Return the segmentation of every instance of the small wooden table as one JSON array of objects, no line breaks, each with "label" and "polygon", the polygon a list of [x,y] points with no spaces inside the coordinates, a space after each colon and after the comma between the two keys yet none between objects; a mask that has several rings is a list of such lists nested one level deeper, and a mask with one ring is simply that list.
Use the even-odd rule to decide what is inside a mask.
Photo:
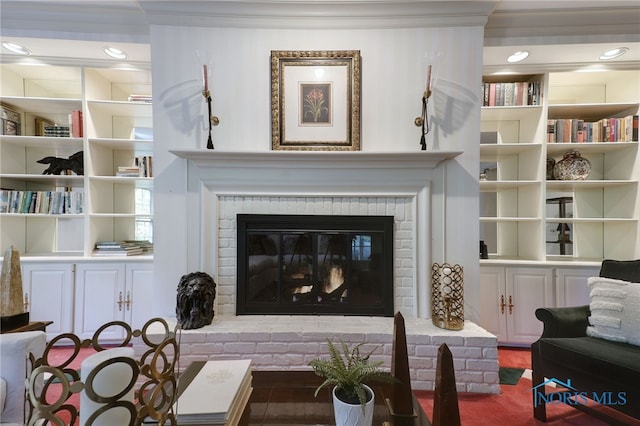
[{"label": "small wooden table", "polygon": [[34,321],[22,326],[11,330],[3,331],[1,333],[11,333],[31,331],[41,331],[46,332],[46,327],[54,322],[52,321]]},{"label": "small wooden table", "polygon": [[[253,392],[241,419],[240,425],[246,426],[271,425],[335,425],[331,390],[327,387],[322,389],[316,398],[314,394],[315,390],[323,379],[315,375],[314,371],[253,371]],[[391,385],[372,385],[375,393],[374,426],[392,424],[385,400],[391,393]],[[182,392],[204,364],[204,361],[196,361],[188,366],[179,380],[178,395]],[[414,409],[417,415],[413,426],[431,426],[430,421],[414,395],[413,400]]]}]

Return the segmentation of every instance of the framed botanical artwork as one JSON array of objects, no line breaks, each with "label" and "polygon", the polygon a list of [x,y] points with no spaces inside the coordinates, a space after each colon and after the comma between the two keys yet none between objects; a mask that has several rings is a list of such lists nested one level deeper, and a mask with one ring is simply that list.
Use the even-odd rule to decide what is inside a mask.
[{"label": "framed botanical artwork", "polygon": [[360,150],[360,102],[361,68],[360,51],[271,51],[272,150],[300,150],[355,151]]}]

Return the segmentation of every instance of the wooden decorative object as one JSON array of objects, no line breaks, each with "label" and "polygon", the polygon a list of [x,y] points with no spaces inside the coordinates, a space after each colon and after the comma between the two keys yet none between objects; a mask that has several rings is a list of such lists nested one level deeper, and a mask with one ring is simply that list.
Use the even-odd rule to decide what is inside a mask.
[{"label": "wooden decorative object", "polygon": [[415,424],[415,420],[417,416],[414,410],[409,370],[405,324],[402,314],[399,311],[394,318],[394,326],[392,350],[392,356],[391,373],[398,381],[393,384],[392,397],[386,400],[388,409],[392,417],[394,426],[411,426]]},{"label": "wooden decorative object", "polygon": [[434,397],[433,420],[433,426],[461,426],[456,386],[455,374],[452,355],[447,345],[443,343],[439,348],[438,353],[436,372],[436,380]]},{"label": "wooden decorative object", "polygon": [[11,244],[4,253],[4,260],[0,277],[0,328],[2,332],[10,331],[29,324],[29,313],[25,312],[24,305],[20,257],[19,250]]}]

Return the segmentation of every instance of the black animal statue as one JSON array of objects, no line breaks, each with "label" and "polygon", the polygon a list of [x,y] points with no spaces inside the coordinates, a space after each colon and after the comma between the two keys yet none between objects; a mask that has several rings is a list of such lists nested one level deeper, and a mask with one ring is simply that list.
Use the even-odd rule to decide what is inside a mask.
[{"label": "black animal statue", "polygon": [[83,151],[79,151],[66,158],[62,158],[50,156],[37,160],[37,163],[45,164],[49,164],[49,167],[42,172],[42,174],[59,175],[68,170],[75,172],[78,175],[84,175],[83,156]]},{"label": "black animal statue", "polygon": [[193,272],[182,276],[179,282],[177,290],[177,301],[176,310],[177,320],[182,329],[196,329],[211,324],[214,316],[214,312],[213,305],[216,293],[216,284],[211,276],[203,272]]}]

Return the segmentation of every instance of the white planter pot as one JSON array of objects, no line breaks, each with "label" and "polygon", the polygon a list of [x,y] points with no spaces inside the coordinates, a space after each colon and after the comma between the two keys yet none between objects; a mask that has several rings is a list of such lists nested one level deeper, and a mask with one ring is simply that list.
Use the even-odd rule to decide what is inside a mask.
[{"label": "white planter pot", "polygon": [[371,393],[371,399],[366,404],[363,412],[361,404],[351,404],[343,402],[336,397],[336,388],[333,389],[333,403],[336,425],[337,426],[371,426],[373,422],[374,402],[374,397],[375,395],[372,389],[366,385],[363,386]]}]

